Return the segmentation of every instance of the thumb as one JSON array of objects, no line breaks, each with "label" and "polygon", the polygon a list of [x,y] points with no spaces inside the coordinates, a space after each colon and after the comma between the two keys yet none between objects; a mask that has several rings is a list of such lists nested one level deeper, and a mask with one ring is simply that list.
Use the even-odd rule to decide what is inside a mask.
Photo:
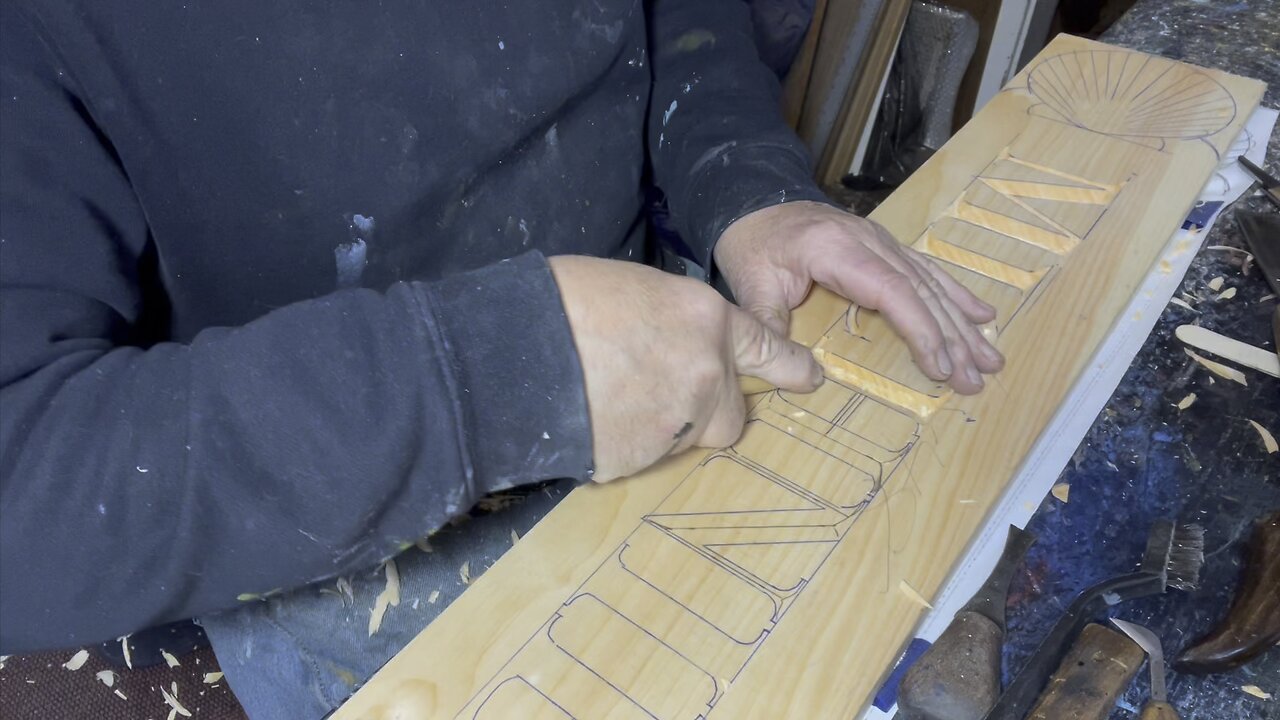
[{"label": "thumb", "polygon": [[737,304],[778,335],[785,338],[788,332],[790,308],[785,292],[780,283],[772,282],[745,283],[740,292],[735,288],[734,297]]},{"label": "thumb", "polygon": [[822,368],[813,357],[809,349],[789,340],[763,323],[753,315],[735,307],[731,313],[730,326],[736,371],[740,375],[747,375],[759,378],[782,389],[799,392],[811,392],[821,384],[823,379]]}]

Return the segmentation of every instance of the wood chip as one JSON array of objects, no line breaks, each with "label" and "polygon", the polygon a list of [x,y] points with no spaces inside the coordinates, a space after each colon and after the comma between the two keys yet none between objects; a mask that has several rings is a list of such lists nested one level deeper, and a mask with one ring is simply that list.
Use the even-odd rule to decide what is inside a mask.
[{"label": "wood chip", "polygon": [[177,699],[178,691],[176,681],[171,684],[172,690],[172,694],[163,687],[159,688],[165,701],[172,709],[170,712],[170,718],[176,714],[185,717],[192,717],[191,712],[184,707]]},{"label": "wood chip", "polygon": [[1195,325],[1179,325],[1175,331],[1175,336],[1183,343],[1243,366],[1266,373],[1275,377],[1280,377],[1280,360],[1274,351],[1254,346]]},{"label": "wood chip", "polygon": [[375,604],[371,611],[367,631],[369,638],[379,630],[388,607],[398,605],[400,601],[400,584],[398,570],[394,560],[388,560],[383,564],[386,578],[386,584],[384,588],[375,599]]},{"label": "wood chip", "polygon": [[469,561],[466,561],[460,566],[459,573],[461,580],[464,585],[470,585],[472,580],[470,570],[470,565]]},{"label": "wood chip", "polygon": [[114,689],[114,694],[119,697],[123,700],[128,700],[127,696],[119,689]]},{"label": "wood chip", "polygon": [[512,546],[515,546],[518,542],[520,538],[519,534],[512,528],[510,532],[511,542]]},{"label": "wood chip", "polygon": [[430,604],[435,604],[440,596],[440,590],[434,590],[429,594],[427,602]]},{"label": "wood chip", "polygon": [[1277,453],[1280,449],[1274,436],[1265,427],[1250,418],[1248,421],[1253,427],[1261,438],[1264,446],[1269,454]]},{"label": "wood chip", "polygon": [[1185,410],[1197,401],[1197,394],[1193,392],[1187,395],[1177,403],[1176,407],[1180,410]]},{"label": "wood chip", "polygon": [[70,671],[75,671],[81,668],[87,660],[89,656],[87,649],[81,649],[72,656],[67,662],[63,663],[62,667]]},{"label": "wood chip", "polygon": [[899,589],[909,600],[927,609],[932,609],[933,607],[916,589],[909,584],[905,580],[900,580]]},{"label": "wood chip", "polygon": [[1175,297],[1170,299],[1170,303],[1184,308],[1193,312],[1200,312],[1187,302],[1179,298]]},{"label": "wood chip", "polygon": [[1258,685],[1245,685],[1241,687],[1242,691],[1248,694],[1263,700],[1269,700],[1273,697],[1271,694],[1263,690]]},{"label": "wood chip", "polygon": [[133,669],[130,648],[128,642],[129,635],[126,635],[119,638],[122,648],[123,656],[127,667],[131,670]]},{"label": "wood chip", "polygon": [[160,652],[168,667],[171,668],[179,667],[180,663],[176,657],[161,648]]},{"label": "wood chip", "polygon": [[208,672],[203,675],[203,682],[206,684],[213,684],[218,682],[223,679],[225,673],[218,671],[220,672]]},{"label": "wood chip", "polygon": [[1058,483],[1053,486],[1051,490],[1052,495],[1064,504],[1069,502],[1069,496],[1070,486],[1066,483]]},{"label": "wood chip", "polygon": [[114,686],[116,674],[110,669],[100,671],[95,674],[96,679],[109,688]]},{"label": "wood chip", "polygon": [[1207,359],[1188,349],[1184,348],[1184,352],[1194,360],[1216,375],[1239,383],[1247,387],[1248,383],[1243,373],[1236,369]]},{"label": "wood chip", "polygon": [[1218,292],[1222,287],[1224,283],[1224,278],[1221,276],[1217,276],[1211,280],[1207,284],[1208,288],[1214,292]]},{"label": "wood chip", "polygon": [[1218,300],[1228,300],[1234,298],[1237,292],[1237,288],[1231,287],[1218,294],[1217,297]]}]

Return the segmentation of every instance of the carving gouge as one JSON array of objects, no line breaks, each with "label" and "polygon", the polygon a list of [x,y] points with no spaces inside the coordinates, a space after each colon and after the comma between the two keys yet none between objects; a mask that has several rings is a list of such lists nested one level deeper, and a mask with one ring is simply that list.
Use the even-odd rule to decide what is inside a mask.
[{"label": "carving gouge", "polygon": [[1145,651],[1149,658],[1151,681],[1151,698],[1141,712],[1139,720],[1180,720],[1177,712],[1167,701],[1167,691],[1165,681],[1165,664],[1160,640],[1153,632],[1142,626],[1115,618],[1110,621],[1127,635]]}]

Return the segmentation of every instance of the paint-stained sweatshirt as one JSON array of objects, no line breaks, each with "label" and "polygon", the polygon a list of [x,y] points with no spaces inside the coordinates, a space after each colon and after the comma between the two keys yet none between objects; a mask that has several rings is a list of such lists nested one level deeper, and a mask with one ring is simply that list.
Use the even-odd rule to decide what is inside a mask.
[{"label": "paint-stained sweatshirt", "polygon": [[706,260],[720,231],[742,214],[786,200],[816,199],[803,150],[778,117],[776,81],[756,57],[747,8],[735,0],[544,0],[540,2],[409,2],[6,0],[0,10],[0,653],[102,641],[149,625],[235,606],[240,598],[293,587],[371,565],[434,529],[485,492],[542,479],[589,476],[592,445],[581,370],[546,256],[569,252],[638,259],[645,252],[641,186],[648,175],[665,192],[680,234]]}]

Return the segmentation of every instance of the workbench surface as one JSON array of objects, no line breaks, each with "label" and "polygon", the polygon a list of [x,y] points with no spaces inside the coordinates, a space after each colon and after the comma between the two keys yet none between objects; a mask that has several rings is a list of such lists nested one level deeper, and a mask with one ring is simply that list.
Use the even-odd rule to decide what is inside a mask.
[{"label": "workbench surface", "polygon": [[[1051,495],[1044,500],[1028,527],[1041,538],[1029,554],[1025,571],[1014,581],[1009,611],[1009,643],[1005,655],[1006,671],[1019,667],[1077,592],[1101,579],[1133,569],[1141,558],[1147,531],[1155,518],[1174,517],[1206,528],[1206,561],[1199,591],[1179,592],[1115,607],[1116,616],[1148,626],[1161,637],[1168,658],[1202,636],[1223,617],[1240,579],[1243,546],[1254,519],[1280,506],[1280,454],[1267,455],[1248,418],[1280,435],[1280,380],[1247,370],[1248,387],[1214,377],[1185,355],[1173,329],[1191,322],[1257,346],[1273,349],[1270,315],[1276,304],[1256,267],[1242,275],[1243,253],[1211,249],[1207,246],[1244,247],[1234,219],[1235,209],[1265,210],[1266,202],[1253,195],[1227,209],[1208,236],[1178,292],[1204,299],[1193,303],[1198,313],[1170,304],[1058,481],[1072,487],[1066,505]],[[1262,105],[1280,108],[1280,1],[1200,2],[1193,0],[1141,0],[1100,39],[1112,44],[1263,80],[1269,85]],[[1280,718],[1280,648],[1240,670],[1207,678],[1170,673],[1170,699],[1186,719]],[[1132,718],[1149,696],[1146,668],[1122,698],[1112,718]],[[1239,291],[1232,300],[1215,300],[1205,285],[1219,275]],[[1266,169],[1280,176],[1280,135],[1271,137],[1266,156]],[[1277,697],[1267,702],[1240,691],[1243,685],[1256,685]],[[1176,403],[1193,391],[1199,400],[1181,412]]]}]

